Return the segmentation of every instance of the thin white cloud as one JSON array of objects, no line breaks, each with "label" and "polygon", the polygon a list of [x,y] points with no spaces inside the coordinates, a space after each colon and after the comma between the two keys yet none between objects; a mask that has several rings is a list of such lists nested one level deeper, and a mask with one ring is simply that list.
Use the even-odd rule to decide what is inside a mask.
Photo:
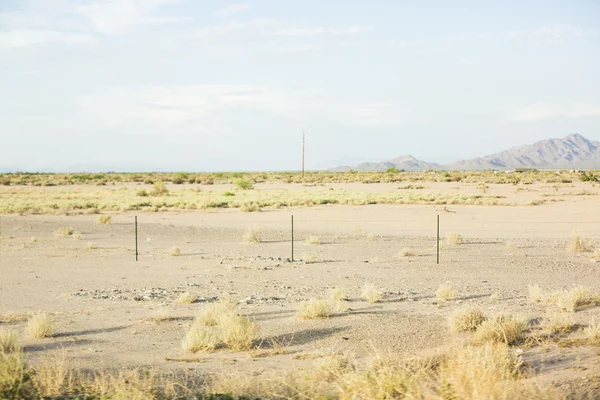
[{"label": "thin white cloud", "polygon": [[249,4],[234,4],[215,11],[215,15],[221,18],[226,18],[238,15],[247,11],[251,9],[253,6]]},{"label": "thin white cloud", "polygon": [[0,32],[0,48],[16,48],[25,47],[38,44],[51,43],[79,44],[88,43],[92,41],[94,37],[93,35],[78,33],[65,32],[49,30],[13,30],[6,32]]},{"label": "thin white cloud", "polygon": [[539,102],[516,111],[510,118],[511,119],[516,121],[529,122],[541,121],[556,118],[569,118],[592,117],[596,117],[600,116],[600,106],[596,105],[588,105],[572,103],[570,104],[553,104],[546,102]]},{"label": "thin white cloud", "polygon": [[181,17],[167,17],[160,15],[159,10],[164,6],[178,3],[179,0],[98,0],[93,3],[81,6],[75,8],[75,12],[88,21],[91,26],[97,31],[104,34],[117,34],[125,32],[134,27],[146,25],[155,26],[176,23],[188,19]]},{"label": "thin white cloud", "polygon": [[363,26],[354,25],[342,28],[328,27],[297,28],[288,28],[277,30],[274,35],[281,36],[316,36],[328,34],[331,35],[352,35],[368,31],[373,28],[369,26]]}]

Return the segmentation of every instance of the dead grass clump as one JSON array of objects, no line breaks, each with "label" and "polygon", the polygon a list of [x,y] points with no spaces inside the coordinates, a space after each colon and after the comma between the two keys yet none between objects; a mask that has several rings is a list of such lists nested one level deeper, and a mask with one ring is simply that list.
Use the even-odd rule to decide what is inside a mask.
[{"label": "dead grass clump", "polygon": [[568,245],[568,251],[573,252],[588,252],[592,251],[591,244],[587,239],[583,238],[581,234],[577,231],[573,232],[573,233]]},{"label": "dead grass clump", "polygon": [[338,302],[343,302],[348,300],[347,294],[345,289],[340,287],[336,287],[329,290],[329,296],[333,301]]},{"label": "dead grass clump", "polygon": [[329,318],[333,313],[335,308],[333,302],[330,300],[320,299],[316,299],[302,303],[297,313],[297,317],[304,320],[323,319]]},{"label": "dead grass clump", "polygon": [[260,233],[261,235],[261,230],[256,228],[248,228],[246,232],[243,237],[243,241],[250,243],[259,243],[261,242]]},{"label": "dead grass clump", "polygon": [[585,329],[584,327],[584,332],[585,336],[590,344],[595,345],[600,345],[600,323],[596,323],[594,318],[591,322]]},{"label": "dead grass clump", "polygon": [[450,320],[453,331],[458,332],[471,332],[476,331],[479,326],[486,320],[484,313],[480,309],[474,308],[467,308],[465,309],[459,310],[452,315]]},{"label": "dead grass clump", "polygon": [[253,183],[251,181],[239,178],[240,179],[237,179],[233,182],[235,186],[239,189],[244,190],[251,190],[255,187],[253,187]]},{"label": "dead grass clump", "polygon": [[222,341],[226,347],[234,351],[243,351],[250,350],[253,346],[258,337],[258,327],[256,323],[248,318],[246,317],[232,313],[222,317],[218,323],[222,330]]},{"label": "dead grass clump", "polygon": [[182,347],[184,351],[194,353],[201,351],[208,352],[216,350],[220,342],[218,336],[207,327],[194,321],[191,326],[182,342]]},{"label": "dead grass clump", "polygon": [[100,215],[98,218],[98,224],[105,225],[110,224],[112,223],[112,219],[111,216],[107,215]]},{"label": "dead grass clump", "polygon": [[57,232],[59,235],[66,236],[70,236],[74,235],[75,231],[72,227],[62,227],[64,228],[60,228]]},{"label": "dead grass clump", "polygon": [[441,364],[439,379],[442,383],[439,390],[442,398],[447,399],[498,399],[521,398],[534,398],[532,397],[510,396],[511,387],[508,383],[517,379],[523,375],[523,363],[521,358],[505,344],[499,343],[487,343],[482,346],[474,346],[458,347],[451,352]]},{"label": "dead grass clump", "polygon": [[525,338],[525,334],[529,327],[528,321],[509,315],[502,316],[486,320],[480,324],[475,333],[475,338],[478,343],[485,343],[490,342],[499,343],[503,343],[510,346],[519,344],[523,342]]},{"label": "dead grass clump", "polygon": [[455,299],[457,294],[455,289],[451,284],[445,283],[447,284],[441,284],[436,291],[435,294],[438,299],[449,300]]},{"label": "dead grass clump", "polygon": [[416,254],[408,248],[405,248],[401,250],[398,255],[400,258],[409,257],[414,257]]},{"label": "dead grass clump", "polygon": [[21,351],[21,347],[19,341],[17,333],[13,331],[3,330],[5,329],[0,329],[0,353],[12,353]]},{"label": "dead grass clump", "polygon": [[451,245],[459,245],[464,243],[464,239],[463,238],[460,234],[456,233],[448,233],[446,237],[446,242]]},{"label": "dead grass clump", "polygon": [[237,307],[235,300],[230,297],[226,296],[219,300],[218,302],[210,304],[203,309],[196,318],[199,323],[206,326],[214,326],[218,325],[221,319],[225,316],[234,313]]},{"label": "dead grass clump", "polygon": [[181,251],[179,247],[174,247],[170,249],[169,254],[170,256],[175,257],[176,257],[181,255]]},{"label": "dead grass clump", "polygon": [[375,241],[377,238],[376,234],[372,233],[368,233],[366,236],[369,241]]},{"label": "dead grass clump", "polygon": [[255,202],[246,202],[242,204],[240,208],[240,211],[245,212],[260,212],[261,210],[260,204]]},{"label": "dead grass clump", "polygon": [[571,312],[575,312],[578,308],[594,304],[597,304],[598,300],[597,296],[594,296],[591,291],[587,288],[579,286],[567,291],[562,292],[558,297],[556,303],[560,308]]},{"label": "dead grass clump", "polygon": [[88,242],[86,245],[86,248],[90,250],[94,249],[96,248],[94,244],[92,242]]},{"label": "dead grass clump", "polygon": [[318,262],[318,258],[313,254],[305,254],[303,257],[303,261],[307,264],[313,264]]},{"label": "dead grass clump", "polygon": [[27,336],[32,339],[38,339],[50,337],[54,336],[55,330],[54,325],[52,320],[50,316],[46,313],[40,313],[32,316],[28,321],[26,329]]},{"label": "dead grass clump", "polygon": [[383,299],[383,291],[375,285],[371,283],[366,283],[361,289],[361,297],[365,299],[369,303],[376,303]]},{"label": "dead grass clump", "polygon": [[554,314],[549,314],[544,317],[541,322],[541,327],[543,331],[550,335],[561,334],[565,334],[570,332],[574,329],[575,325],[573,319],[570,315],[566,314],[556,313],[552,313]]},{"label": "dead grass clump", "polygon": [[306,239],[305,243],[311,245],[318,245],[322,244],[321,238],[318,236],[310,236],[310,237]]},{"label": "dead grass clump", "polygon": [[600,248],[596,249],[595,250],[592,257],[595,259],[600,259]]},{"label": "dead grass clump", "polygon": [[192,304],[196,302],[198,300],[196,296],[188,292],[185,292],[178,296],[179,297],[175,301],[179,304]]},{"label": "dead grass clump", "polygon": [[529,298],[531,302],[536,303],[549,303],[553,304],[557,302],[561,293],[561,292],[555,290],[553,291],[547,291],[543,290],[540,286],[536,284],[536,285],[528,285]]},{"label": "dead grass clump", "polygon": [[515,241],[507,241],[506,243],[506,247],[509,248],[516,248],[517,246]]},{"label": "dead grass clump", "polygon": [[0,398],[7,399],[22,399],[31,398],[32,393],[28,393],[26,385],[29,378],[24,360],[24,355],[20,352],[0,352]]}]

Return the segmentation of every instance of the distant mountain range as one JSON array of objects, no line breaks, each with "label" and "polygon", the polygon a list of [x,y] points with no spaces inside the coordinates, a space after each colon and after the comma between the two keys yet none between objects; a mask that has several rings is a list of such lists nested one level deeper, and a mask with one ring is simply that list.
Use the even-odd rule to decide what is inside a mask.
[{"label": "distant mountain range", "polygon": [[369,163],[362,163],[356,166],[344,166],[331,169],[331,171],[384,171],[391,168],[408,171],[439,170],[509,170],[517,168],[554,169],[600,169],[600,142],[589,140],[579,134],[572,134],[560,139],[553,139],[543,140],[530,145],[511,148],[505,151],[482,157],[459,161],[443,165],[419,160],[411,156],[401,156],[388,161]]}]

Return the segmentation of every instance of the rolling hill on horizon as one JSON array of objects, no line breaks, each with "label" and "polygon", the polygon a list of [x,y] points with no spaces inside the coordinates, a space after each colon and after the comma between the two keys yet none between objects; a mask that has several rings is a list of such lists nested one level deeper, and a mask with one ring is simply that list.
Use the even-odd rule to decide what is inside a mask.
[{"label": "rolling hill on horizon", "polygon": [[580,134],[571,134],[563,138],[542,140],[530,145],[514,147],[507,150],[482,157],[458,161],[443,165],[419,160],[409,155],[402,156],[386,161],[361,163],[354,167],[348,166],[337,167],[329,170],[342,172],[351,170],[362,171],[384,171],[391,168],[408,171],[439,170],[486,170],[490,169],[501,170],[520,168],[553,169],[600,169],[600,141],[590,141]]}]

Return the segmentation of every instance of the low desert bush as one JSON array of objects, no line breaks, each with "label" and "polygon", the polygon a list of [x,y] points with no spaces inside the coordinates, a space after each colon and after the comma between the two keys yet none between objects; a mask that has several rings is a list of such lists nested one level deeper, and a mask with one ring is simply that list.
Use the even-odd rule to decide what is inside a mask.
[{"label": "low desert bush", "polygon": [[591,243],[586,239],[577,231],[574,231],[569,241],[568,247],[568,251],[573,252],[588,252],[592,251],[591,247]]},{"label": "low desert bush", "polygon": [[228,315],[234,313],[237,307],[235,300],[230,297],[226,296],[219,300],[218,302],[207,305],[203,310],[201,310],[196,319],[200,324],[208,326],[214,326],[218,325],[220,321],[223,317]]},{"label": "low desert bush", "polygon": [[240,178],[237,179],[233,181],[234,185],[239,189],[244,190],[249,190],[253,189],[253,184],[251,181]]},{"label": "low desert bush", "polygon": [[460,234],[456,233],[448,233],[446,237],[446,242],[451,245],[459,245],[464,243],[464,239],[463,238]]},{"label": "low desert bush", "polygon": [[244,202],[240,208],[240,211],[245,212],[260,212],[261,210],[260,204],[255,202]]},{"label": "low desert bush", "polygon": [[153,187],[149,194],[156,197],[161,196],[165,196],[169,194],[169,191],[166,186],[164,182],[160,181],[153,183]]},{"label": "low desert bush", "polygon": [[577,311],[578,308],[595,304],[599,301],[597,296],[593,295],[589,288],[579,286],[572,289],[568,291],[561,292],[556,302],[557,306],[567,311],[573,312]]},{"label": "low desert bush", "polygon": [[361,289],[361,297],[369,303],[376,303],[383,299],[383,291],[375,285],[371,283],[366,283],[368,284],[363,285]]},{"label": "low desert bush", "polygon": [[306,239],[305,243],[311,245],[318,245],[322,244],[321,238],[318,236],[310,236],[310,237]]},{"label": "low desert bush", "polygon": [[3,330],[5,329],[0,329],[0,353],[12,353],[21,351],[21,347],[19,341],[17,333],[13,331]]},{"label": "low desert bush", "polygon": [[256,228],[248,228],[246,232],[243,237],[244,242],[255,243],[259,243],[261,242],[260,233],[261,235],[261,230]]},{"label": "low desert bush", "polygon": [[248,318],[234,313],[231,313],[221,318],[219,324],[222,330],[222,341],[226,347],[234,351],[243,351],[250,350],[253,346],[258,337],[258,328],[257,324]]},{"label": "low desert bush", "polygon": [[447,283],[445,284],[441,284],[436,291],[435,294],[438,299],[449,300],[455,299],[457,294],[455,288],[451,285]]},{"label": "low desert bush", "polygon": [[181,255],[181,251],[179,247],[174,247],[170,249],[169,254],[171,256],[176,257]]},{"label": "low desert bush", "polygon": [[451,316],[450,321],[453,331],[458,332],[472,332],[476,331],[479,326],[486,320],[484,313],[480,309],[474,308],[465,308],[467,309],[458,310]]},{"label": "low desert bush", "polygon": [[480,343],[494,342],[499,343],[503,343],[510,346],[519,344],[524,341],[526,332],[529,328],[529,325],[527,321],[510,315],[506,315],[489,319],[482,322],[477,329],[475,333],[476,341]]},{"label": "low desert bush", "polygon": [[111,216],[107,215],[100,215],[98,218],[98,224],[105,225],[110,224],[112,223],[112,219]]},{"label": "low desert bush", "polygon": [[196,302],[198,300],[196,296],[188,292],[183,292],[185,293],[180,294],[176,300],[177,304],[192,304]]},{"label": "low desert bush", "polygon": [[550,335],[559,334],[563,334],[571,332],[575,326],[573,319],[570,315],[566,314],[557,313],[553,313],[547,315],[542,319],[540,324],[543,331]]},{"label": "low desert bush", "polygon": [[40,313],[36,314],[29,318],[26,329],[27,336],[32,339],[38,339],[50,337],[54,335],[55,331],[53,322],[50,316],[46,313]]},{"label": "low desert bush", "polygon": [[311,300],[300,304],[300,307],[297,313],[297,317],[304,320],[323,319],[329,318],[334,311],[334,305],[331,300],[321,299],[317,299],[315,300]]},{"label": "low desert bush", "polygon": [[377,235],[373,233],[370,232],[369,234],[368,232],[366,236],[369,241],[375,241],[377,239]]},{"label": "low desert bush", "polygon": [[146,197],[150,195],[149,194],[148,191],[144,189],[141,189],[136,191],[136,196],[142,197]]},{"label": "low desert bush", "polygon": [[193,353],[201,351],[206,352],[214,351],[219,345],[220,341],[217,335],[205,326],[194,321],[187,332],[185,337],[182,342],[182,347],[184,351]]}]

